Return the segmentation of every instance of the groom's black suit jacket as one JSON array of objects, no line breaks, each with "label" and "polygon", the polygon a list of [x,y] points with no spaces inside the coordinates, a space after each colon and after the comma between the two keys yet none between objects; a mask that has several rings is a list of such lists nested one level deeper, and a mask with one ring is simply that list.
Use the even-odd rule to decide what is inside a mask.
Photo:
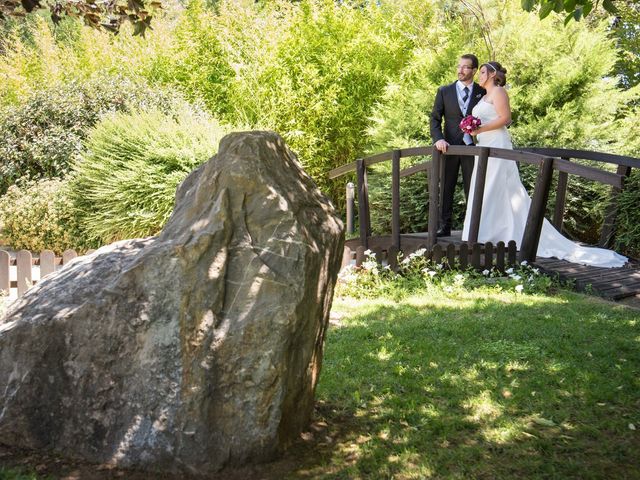
[{"label": "groom's black suit jacket", "polygon": [[[463,117],[458,101],[456,82],[448,85],[439,88],[436,95],[430,121],[430,130],[433,142],[443,139],[452,145],[464,145],[463,133],[458,126]],[[462,169],[463,184],[466,198],[469,194],[474,162],[474,156],[447,156],[444,165],[444,175],[442,187],[442,192],[440,226],[443,231],[451,230],[454,202],[454,193],[457,182],[459,170]],[[466,114],[471,114],[472,109],[487,91],[474,82],[471,89],[469,102]],[[444,116],[444,131],[443,133],[442,122]]]},{"label": "groom's black suit jacket", "polygon": [[[430,125],[430,131],[433,143],[441,139],[446,140],[449,144],[456,145],[464,145],[463,138],[463,133],[458,126],[464,116],[460,109],[458,102],[456,82],[440,87],[437,92],[431,116]],[[471,114],[472,109],[487,91],[474,82],[470,93],[471,97],[469,103],[467,111],[467,115]],[[442,126],[442,121],[444,117],[444,132]]]}]

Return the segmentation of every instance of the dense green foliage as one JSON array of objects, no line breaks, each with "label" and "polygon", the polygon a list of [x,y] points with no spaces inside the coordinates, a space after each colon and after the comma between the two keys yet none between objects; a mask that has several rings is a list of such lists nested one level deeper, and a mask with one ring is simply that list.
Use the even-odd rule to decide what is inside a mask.
[{"label": "dense green foliage", "polygon": [[82,143],[88,132],[105,113],[112,111],[127,111],[132,109],[157,107],[170,112],[180,105],[180,99],[176,95],[120,77],[104,77],[86,81],[73,81],[36,90],[20,104],[9,106],[0,113],[0,159],[0,194],[19,179],[24,177],[32,179],[62,177],[66,175],[71,165],[82,154]]},{"label": "dense green foliage", "polygon": [[[222,27],[216,20],[216,15],[207,9],[201,0],[191,1],[176,24],[172,26],[172,40],[167,51],[159,51],[154,55],[150,71],[154,80],[177,87],[191,100],[202,100],[211,112],[217,114],[225,114],[229,109],[229,90],[235,78],[235,73],[220,38]],[[241,33],[234,29],[233,33]]]},{"label": "dense green foliage", "polygon": [[189,172],[207,160],[216,153],[219,141],[225,132],[222,127],[203,113],[185,109],[169,115],[158,110],[136,113],[114,113],[104,118],[91,133],[86,144],[87,150],[82,159],[75,164],[70,186],[70,195],[87,237],[91,240],[102,244],[120,239],[148,236],[157,233],[168,218],[173,208],[176,188]]},{"label": "dense green foliage", "polygon": [[157,53],[165,51],[173,38],[172,29],[174,11],[169,9],[165,20],[154,25],[154,34],[143,38],[126,35],[114,36],[82,26],[81,22],[70,19],[53,28],[50,22],[39,16],[31,17],[18,24],[14,23],[0,39],[0,105],[18,104],[28,100],[29,96],[41,89],[75,81],[83,81],[98,77],[123,77],[137,81],[144,72],[148,72]]},{"label": "dense green foliage", "polygon": [[634,86],[640,84],[640,27],[640,3],[628,1],[619,6],[620,14],[614,23],[614,33],[619,45],[619,57],[616,70],[620,75],[623,86],[628,87]]},{"label": "dense green foliage", "polygon": [[[400,225],[401,231],[406,232],[426,231],[428,226],[428,176],[423,172],[402,179],[400,183]],[[374,234],[384,234],[391,231],[392,211],[392,197],[390,184],[391,170],[387,164],[371,169],[368,175],[371,216],[371,229]],[[412,163],[419,163],[430,158],[419,157],[413,162],[401,162],[408,166]]]},{"label": "dense green foliage", "polygon": [[402,37],[397,29],[388,24],[393,6],[378,7],[371,5],[359,9],[337,5],[332,1],[303,1],[298,6],[285,2],[266,2],[257,7],[251,2],[220,2],[218,12],[203,12],[203,5],[197,0],[192,2],[176,28],[176,39],[172,51],[158,58],[155,72],[163,82],[175,84],[190,98],[204,100],[211,111],[225,123],[271,129],[279,132],[299,155],[306,169],[325,191],[341,202],[342,187],[328,184],[325,175],[327,170],[350,161],[364,150],[366,139],[364,135],[373,106],[386,86],[389,77],[402,69],[404,60],[411,51],[411,43]]},{"label": "dense green foliage", "polygon": [[[626,88],[611,74],[619,71],[635,45],[609,28],[610,22],[593,15],[590,21],[564,25],[557,15],[540,22],[535,14],[524,13],[518,0],[486,0],[480,3],[401,0],[390,2],[335,2],[331,0],[274,1],[222,0],[213,4],[194,0],[185,8],[170,5],[164,18],[154,20],[154,30],[143,40],[126,35],[112,37],[67,21],[54,31],[43,19],[35,18],[0,41],[0,119],[12,108],[23,108],[43,85],[92,91],[94,87],[81,87],[96,78],[125,77],[135,85],[150,85],[184,95],[191,102],[201,102],[211,115],[226,125],[277,130],[285,139],[320,186],[341,208],[344,200],[344,179],[327,181],[326,171],[368,154],[400,147],[430,144],[428,119],[437,86],[453,81],[459,54],[473,50],[483,60],[495,57],[507,66],[514,117],[512,132],[516,145],[583,148],[638,155],[637,141],[630,134],[638,116],[639,88]],[[566,218],[569,232],[586,241],[595,239],[608,189],[572,178]],[[71,129],[61,126],[57,137],[29,140],[25,155],[31,150],[42,171],[82,152],[82,145]],[[426,222],[424,175],[403,179],[403,229],[422,230]],[[390,201],[386,166],[381,166],[372,175],[373,225],[379,232],[388,229]],[[463,219],[463,194],[458,190],[458,223]],[[11,155],[18,155],[14,140],[4,142]],[[530,185],[531,172],[523,169],[525,183]],[[640,243],[640,239],[629,237],[628,244]],[[12,167],[11,182],[20,168]],[[154,93],[140,95],[152,99]]]}]

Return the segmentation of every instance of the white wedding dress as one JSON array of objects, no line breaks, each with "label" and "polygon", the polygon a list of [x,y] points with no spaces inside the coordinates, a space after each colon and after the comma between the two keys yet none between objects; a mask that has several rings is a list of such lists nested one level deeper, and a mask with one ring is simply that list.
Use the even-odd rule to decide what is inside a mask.
[{"label": "white wedding dress", "polygon": [[[519,248],[523,236],[531,200],[520,179],[518,168],[514,161],[490,157],[488,162],[478,241],[482,243],[515,240]],[[554,257],[576,263],[600,267],[621,267],[627,262],[627,258],[612,251],[600,248],[581,246],[561,235],[548,220],[544,220],[537,252],[538,257]],[[478,134],[478,146],[484,146],[509,149],[513,149],[509,133],[506,127]],[[479,118],[484,125],[498,117],[494,105],[481,99],[473,110],[473,115]],[[477,165],[477,161],[473,171],[462,236],[463,241],[468,241]]]}]

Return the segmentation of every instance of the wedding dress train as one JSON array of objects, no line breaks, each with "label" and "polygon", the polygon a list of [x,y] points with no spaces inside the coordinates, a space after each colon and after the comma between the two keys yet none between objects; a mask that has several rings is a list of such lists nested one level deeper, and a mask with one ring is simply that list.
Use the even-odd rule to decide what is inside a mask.
[{"label": "wedding dress train", "polygon": [[[519,248],[523,236],[531,200],[520,179],[518,168],[514,161],[490,157],[488,161],[478,240],[481,243],[515,240]],[[538,257],[554,257],[576,263],[600,267],[621,267],[627,262],[627,258],[612,251],[600,248],[581,246],[563,236],[548,220],[544,220],[537,252]],[[504,127],[479,134],[477,146],[513,149],[508,130]],[[473,115],[480,118],[483,125],[497,118],[495,107],[483,99],[473,108]],[[474,167],[462,236],[463,241],[468,241],[477,165]]]}]

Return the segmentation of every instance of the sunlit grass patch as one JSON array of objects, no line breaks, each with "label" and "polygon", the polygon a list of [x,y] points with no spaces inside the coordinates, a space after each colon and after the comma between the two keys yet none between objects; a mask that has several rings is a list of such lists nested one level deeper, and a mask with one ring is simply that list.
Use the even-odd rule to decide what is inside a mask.
[{"label": "sunlit grass patch", "polygon": [[451,295],[437,285],[399,299],[336,297],[333,308],[341,317],[340,328],[329,329],[318,395],[323,419],[340,430],[334,447],[323,453],[333,467],[329,476],[315,469],[318,478],[632,478],[640,469],[636,453],[640,447],[640,437],[628,424],[640,425],[640,361],[638,312],[560,289],[553,297],[539,293],[526,294],[491,287],[461,288]]},{"label": "sunlit grass patch", "polygon": [[484,391],[479,394],[466,400],[463,405],[469,412],[467,419],[473,422],[481,424],[495,420],[501,416],[503,412],[503,407],[494,399],[489,391]]}]

